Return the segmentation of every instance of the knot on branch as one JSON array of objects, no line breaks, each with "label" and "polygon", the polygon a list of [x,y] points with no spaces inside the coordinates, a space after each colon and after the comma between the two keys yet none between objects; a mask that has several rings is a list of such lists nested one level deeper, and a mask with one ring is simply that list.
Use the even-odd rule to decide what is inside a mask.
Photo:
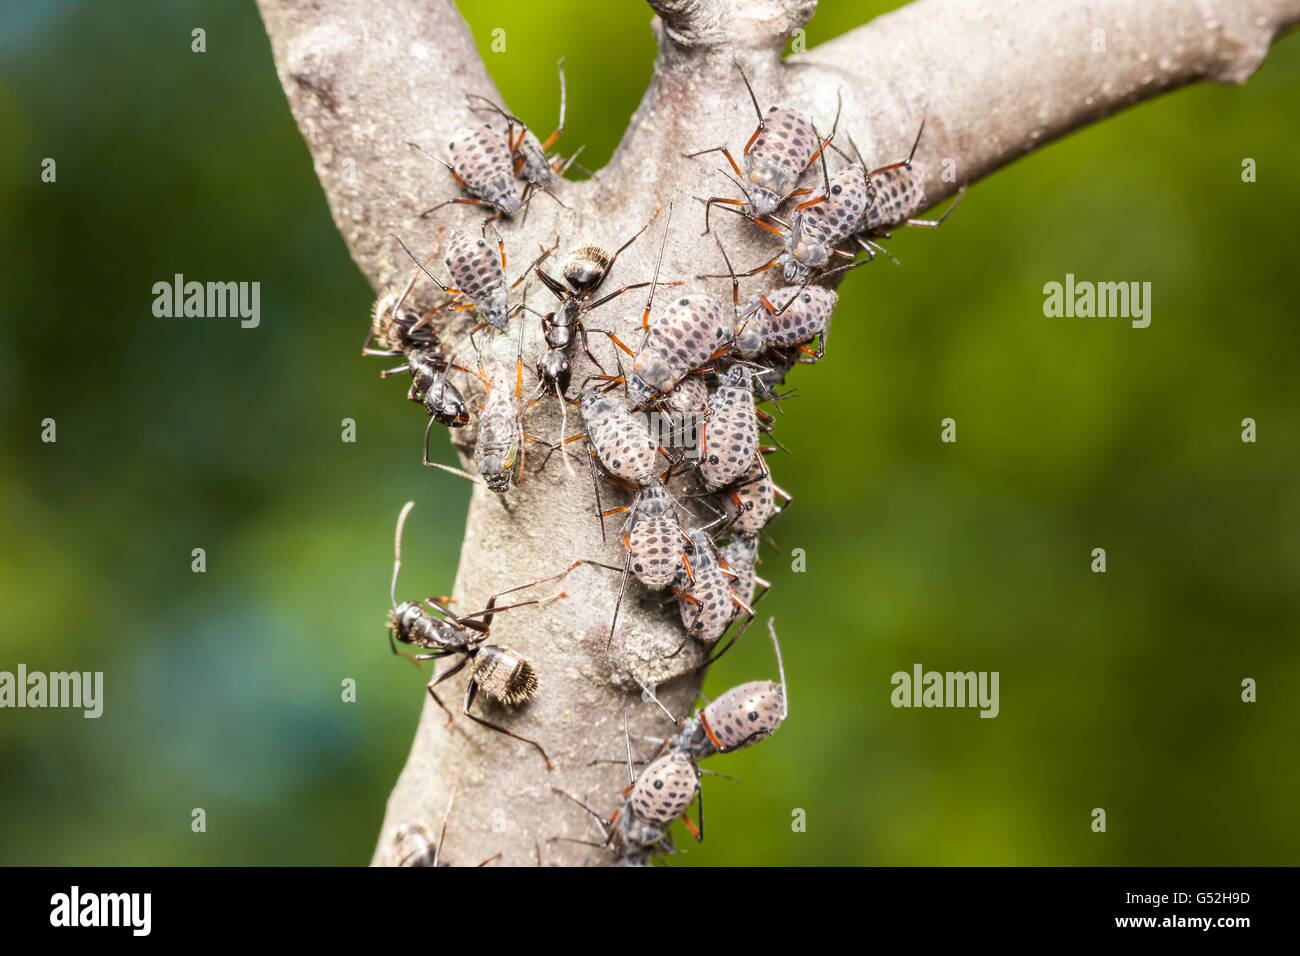
[{"label": "knot on branch", "polygon": [[791,33],[809,21],[815,12],[817,0],[648,0],[659,19],[661,41],[666,38],[685,48],[749,47],[754,48],[782,46]]}]

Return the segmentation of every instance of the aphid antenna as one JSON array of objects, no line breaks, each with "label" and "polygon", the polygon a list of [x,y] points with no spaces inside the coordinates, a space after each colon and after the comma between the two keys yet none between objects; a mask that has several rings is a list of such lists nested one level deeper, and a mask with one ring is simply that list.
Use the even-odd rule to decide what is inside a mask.
[{"label": "aphid antenna", "polygon": [[783,704],[782,721],[788,716],[788,686],[786,680],[782,656],[777,635],[774,624],[774,617],[769,617],[768,627],[773,643],[778,665],[778,670],[782,693]]},{"label": "aphid antenna", "polygon": [[411,251],[396,233],[391,233],[392,237],[396,240],[402,249],[416,264],[422,272],[430,278],[444,293],[453,294],[459,294],[458,290],[452,289],[444,284],[426,268],[424,264]]},{"label": "aphid antenna", "polygon": [[[653,300],[657,286],[673,210],[673,204],[670,200],[667,209],[667,213],[664,230],[657,258],[655,270],[651,282],[642,320],[643,329],[648,333],[649,323]],[[658,209],[655,214],[657,218]]]},{"label": "aphid antenna", "polygon": [[454,168],[450,162],[435,154],[430,152],[414,142],[407,141],[406,145],[422,153],[427,157],[444,166],[455,175]]}]

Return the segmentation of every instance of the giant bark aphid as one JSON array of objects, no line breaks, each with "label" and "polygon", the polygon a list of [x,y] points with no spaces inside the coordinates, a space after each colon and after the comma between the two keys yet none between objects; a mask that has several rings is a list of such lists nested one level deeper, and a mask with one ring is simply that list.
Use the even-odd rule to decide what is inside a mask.
[{"label": "giant bark aphid", "polygon": [[805,113],[793,107],[773,105],[764,113],[742,68],[736,63],[756,113],[759,124],[743,149],[744,170],[739,166],[726,146],[719,146],[683,155],[689,158],[716,152],[724,155],[734,171],[745,200],[713,196],[706,201],[705,233],[709,232],[709,212],[714,204],[727,204],[755,217],[770,214],[788,198],[797,193],[800,177],[815,162],[830,139],[821,142],[815,128]]}]

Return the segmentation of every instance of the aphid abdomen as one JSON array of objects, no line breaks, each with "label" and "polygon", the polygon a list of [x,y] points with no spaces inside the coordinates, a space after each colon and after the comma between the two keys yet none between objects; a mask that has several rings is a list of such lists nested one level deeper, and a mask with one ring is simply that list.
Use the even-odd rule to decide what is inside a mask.
[{"label": "aphid abdomen", "polygon": [[837,299],[837,292],[817,286],[808,286],[801,291],[798,286],[784,287],[768,298],[778,310],[785,306],[791,296],[798,295],[797,299],[779,315],[772,315],[761,311],[756,317],[764,323],[764,337],[768,348],[789,348],[805,344],[824,332]]},{"label": "aphid abdomen", "polygon": [[601,464],[609,474],[634,484],[655,474],[657,447],[645,426],[621,405],[612,399],[603,397],[583,404],[583,413],[588,439]]},{"label": "aphid abdomen", "polygon": [[867,232],[894,226],[917,214],[924,207],[925,196],[923,179],[910,167],[900,167],[883,172],[871,178],[877,192],[875,200],[864,212],[854,232]]},{"label": "aphid abdomen", "polygon": [[690,415],[702,412],[707,408],[708,400],[707,385],[702,377],[688,376],[681,379],[665,397],[665,407],[683,415]]},{"label": "aphid abdomen", "polygon": [[728,345],[734,336],[734,326],[725,319],[727,311],[719,300],[707,293],[695,293],[680,297],[670,304],[652,326],[642,346],[633,359],[633,380],[638,386],[640,393],[629,384],[629,394],[637,404],[668,393],[688,373],[706,364],[709,359]]},{"label": "aphid abdomen", "polygon": [[473,661],[473,677],[485,694],[509,706],[515,706],[529,700],[535,694],[538,684],[535,672],[529,662],[508,647],[488,645],[480,648]]},{"label": "aphid abdomen", "polygon": [[498,330],[504,329],[508,319],[508,305],[509,289],[501,263],[499,251],[483,238],[474,238],[456,231],[449,242],[446,263],[452,279],[452,284],[473,302],[480,316]]},{"label": "aphid abdomen", "polygon": [[765,215],[774,209],[778,201],[794,189],[802,173],[807,167],[818,145],[816,133],[805,114],[789,106],[771,106],[764,118],[764,128],[751,147],[746,158],[746,178],[750,186],[755,188],[750,190],[755,215]]},{"label": "aphid abdomen", "polygon": [[716,562],[706,567],[694,567],[695,579],[684,593],[687,597],[679,597],[679,610],[683,624],[690,634],[706,643],[713,643],[723,634],[733,618],[730,580]]},{"label": "aphid abdomen", "polygon": [[678,752],[662,755],[644,770],[628,796],[624,814],[620,817],[620,834],[633,845],[645,846],[658,842],[663,836],[669,825],[689,808],[698,790],[697,771],[688,755]]},{"label": "aphid abdomen", "polygon": [[706,725],[721,746],[717,752],[725,753],[744,748],[771,735],[784,722],[786,711],[785,691],[781,684],[768,681],[754,681],[732,688],[706,706],[701,715],[702,723]]},{"label": "aphid abdomen", "polygon": [[495,363],[488,371],[489,390],[487,400],[480,418],[475,448],[475,461],[486,484],[494,492],[503,493],[507,490],[518,458],[522,436],[516,408],[510,392],[512,385],[503,367]]},{"label": "aphid abdomen", "polygon": [[747,388],[723,385],[716,390],[710,400],[708,416],[703,429],[704,442],[699,467],[707,490],[715,491],[731,483],[754,462],[758,447],[758,426],[753,391]]},{"label": "aphid abdomen", "polygon": [[463,127],[457,130],[449,144],[450,163],[470,194],[499,208],[508,216],[514,215],[522,206],[513,175],[513,166],[509,145],[488,125],[471,128]]},{"label": "aphid abdomen", "polygon": [[629,525],[627,544],[632,571],[645,586],[653,590],[659,590],[672,584],[681,564],[682,549],[679,518],[672,501],[659,482],[655,480],[643,487],[634,506]]},{"label": "aphid abdomen", "polygon": [[799,212],[801,229],[804,237],[830,247],[853,235],[868,209],[868,190],[865,171],[860,165],[852,165],[831,176],[829,193],[820,190],[814,198],[826,195],[825,201],[807,207]]}]

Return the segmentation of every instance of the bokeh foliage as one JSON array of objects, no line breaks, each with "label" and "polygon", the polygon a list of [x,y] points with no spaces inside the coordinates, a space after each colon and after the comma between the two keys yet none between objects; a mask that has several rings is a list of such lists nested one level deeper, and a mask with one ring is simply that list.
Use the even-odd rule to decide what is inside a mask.
[{"label": "bokeh foliage", "polygon": [[[783,633],[794,709],[788,726],[761,747],[716,762],[741,783],[707,778],[709,840],[673,864],[1293,863],[1300,859],[1296,635],[1300,572],[1295,277],[1300,40],[1282,43],[1246,88],[1195,87],[1113,118],[979,184],[944,230],[903,234],[890,246],[904,266],[874,263],[845,282],[827,360],[797,373],[779,436],[794,454],[772,465],[797,502],[771,529],[786,558],[767,549],[763,572],[778,584],[760,607]],[[382,637],[394,512],[415,497],[405,574],[439,592],[453,579],[468,492],[463,483],[419,466],[420,411],[357,354],[372,296],[337,235],[281,91],[253,5],[153,3],[148,10],[69,1],[6,6],[0,17],[0,386],[5,394],[0,472],[0,669],[106,671],[105,717],[62,711],[0,710],[0,863],[364,863],[424,698],[419,677],[390,658]],[[594,167],[607,160],[650,75],[654,46],[643,5],[548,2],[461,3],[510,107],[542,127],[555,119],[554,60],[567,56],[570,124],[562,142]],[[234,320],[154,319],[151,286],[174,275],[262,282],[262,327],[245,332]],[[889,676],[912,667],[1001,672],[1001,715],[892,709]],[[1153,324],[1043,317],[1041,285],[1064,277],[1153,282]],[[710,693],[774,670],[760,626],[709,677]],[[824,0],[807,33],[810,47],[898,4]],[[1091,548],[1107,548],[1109,573],[1089,573]],[[1240,703],[1240,680],[1259,680],[1259,703]],[[1107,809],[1109,833],[1089,832],[1091,808]],[[190,833],[190,808],[206,808],[208,833]],[[41,444],[39,422],[57,418],[58,444]],[[342,418],[357,419],[359,443],[339,442]],[[939,442],[939,421],[957,419],[958,443]],[[341,678],[358,680],[358,703],[340,702]],[[1259,421],[1258,444],[1239,441],[1245,416]],[[194,546],[207,548],[208,573],[190,573]],[[207,53],[190,53],[192,28],[207,30]],[[1258,183],[1240,181],[1242,158],[1258,161]],[[57,159],[57,184],[39,181],[45,156]],[[507,53],[491,53],[492,28],[506,28]],[[788,570],[794,547],[806,550],[807,573]],[[794,808],[807,810],[807,833],[790,832]]]}]

